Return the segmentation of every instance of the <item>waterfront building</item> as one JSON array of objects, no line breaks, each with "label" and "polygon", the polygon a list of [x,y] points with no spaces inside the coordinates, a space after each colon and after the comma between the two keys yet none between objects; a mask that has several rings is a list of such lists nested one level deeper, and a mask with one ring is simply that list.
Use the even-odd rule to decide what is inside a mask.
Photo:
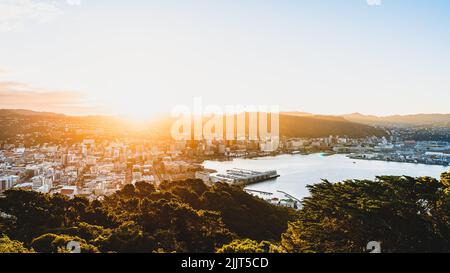
[{"label": "waterfront building", "polygon": [[275,170],[259,172],[259,171],[248,170],[235,168],[234,169],[228,170],[224,173],[220,173],[210,174],[210,178],[212,182],[223,182],[233,184],[250,184],[264,181],[268,180],[273,179],[279,176]]}]

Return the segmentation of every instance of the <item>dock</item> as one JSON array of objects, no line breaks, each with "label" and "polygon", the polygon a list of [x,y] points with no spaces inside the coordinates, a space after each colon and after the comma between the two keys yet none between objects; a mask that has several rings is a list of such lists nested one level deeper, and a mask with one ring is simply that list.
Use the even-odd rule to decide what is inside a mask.
[{"label": "dock", "polygon": [[301,203],[301,200],[283,191],[278,190],[276,191],[285,195],[285,196],[295,201],[299,201],[297,202]]},{"label": "dock", "polygon": [[245,189],[244,189],[244,191],[256,193],[263,195],[265,195],[270,196],[274,194],[270,192],[261,191],[259,190]]},{"label": "dock", "polygon": [[276,170],[266,171],[258,171],[235,168],[234,169],[226,170],[226,172],[224,173],[210,174],[210,178],[212,182],[223,182],[231,184],[246,185],[265,181],[274,179],[280,176],[278,174]]}]

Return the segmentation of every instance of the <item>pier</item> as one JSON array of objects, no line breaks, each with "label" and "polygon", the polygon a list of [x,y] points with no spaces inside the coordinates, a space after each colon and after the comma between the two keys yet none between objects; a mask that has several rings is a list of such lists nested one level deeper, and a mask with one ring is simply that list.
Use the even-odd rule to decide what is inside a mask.
[{"label": "pier", "polygon": [[261,182],[277,178],[279,176],[275,170],[267,171],[258,171],[242,169],[238,168],[228,170],[224,173],[213,174],[209,176],[212,182],[223,182],[232,184],[245,185]]},{"label": "pier", "polygon": [[283,191],[277,190],[277,192],[281,193],[293,200],[298,202],[301,203],[301,200]]},{"label": "pier", "polygon": [[258,190],[246,189],[244,189],[244,191],[257,193],[260,194],[270,196],[274,194],[270,192],[268,192]]}]

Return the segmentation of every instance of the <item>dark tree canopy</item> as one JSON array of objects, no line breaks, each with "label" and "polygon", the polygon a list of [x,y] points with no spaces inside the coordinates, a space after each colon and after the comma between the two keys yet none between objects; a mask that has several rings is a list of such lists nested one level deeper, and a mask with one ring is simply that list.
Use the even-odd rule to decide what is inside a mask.
[{"label": "dark tree canopy", "polygon": [[289,228],[283,236],[282,245],[287,252],[361,252],[366,246],[369,241],[379,241],[382,245],[382,252],[448,252],[450,248],[450,225],[449,218],[450,214],[448,186],[444,180],[449,174],[445,174],[441,182],[433,178],[392,177],[386,176],[378,177],[377,181],[355,180],[335,184],[325,181],[308,187],[312,195],[305,199],[298,221],[289,224]]},{"label": "dark tree canopy", "polygon": [[0,199],[0,252],[67,252],[67,242],[79,241],[82,252],[213,252],[230,253],[305,252],[363,252],[369,240],[381,242],[383,252],[450,252],[450,173],[444,173],[440,180],[424,177],[419,178],[388,176],[379,176],[376,181],[362,180],[350,180],[338,183],[331,183],[327,181],[308,186],[311,196],[304,199],[300,210],[277,207],[244,192],[241,188],[220,183],[208,187],[200,180],[191,180],[162,183],[158,189],[144,182],[137,182],[135,186],[129,185],[101,201],[91,201],[80,196],[70,199],[60,195],[50,195],[14,189],[5,192],[5,197]]},{"label": "dark tree canopy", "polygon": [[[208,187],[200,180],[186,180],[162,184],[158,191],[153,185],[143,182],[138,182],[134,185],[127,185],[115,194],[106,198],[102,201],[90,201],[82,197],[70,199],[60,195],[48,195],[30,191],[12,190],[5,192],[6,197],[0,200],[0,210],[11,217],[0,220],[0,226],[5,227],[2,232],[39,252],[57,252],[64,251],[64,245],[73,240],[81,241],[82,251],[92,252],[214,252],[221,246],[241,237],[260,238],[274,241],[278,241],[281,235],[286,229],[291,212],[272,206],[261,200],[248,195],[240,189],[223,184]],[[227,206],[210,205],[217,203],[227,204]],[[240,222],[243,216],[250,221]],[[229,199],[230,194],[233,198]],[[265,228],[261,229],[262,224]]]}]

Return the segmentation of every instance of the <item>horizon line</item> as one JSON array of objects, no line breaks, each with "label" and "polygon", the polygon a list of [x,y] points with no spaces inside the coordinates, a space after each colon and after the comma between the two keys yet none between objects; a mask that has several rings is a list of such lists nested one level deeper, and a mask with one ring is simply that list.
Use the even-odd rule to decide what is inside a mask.
[{"label": "horizon line", "polygon": [[[403,117],[407,116],[432,115],[450,115],[450,113],[436,113],[438,112],[431,113],[427,113],[419,112],[421,113],[398,114],[381,115],[371,114],[367,114],[359,112],[351,112],[343,114],[326,114],[306,112],[298,110],[285,110],[278,112],[281,114],[292,114],[297,113],[306,116],[319,116],[342,117],[352,115],[360,115],[368,117],[373,117],[382,118],[399,116]],[[115,114],[99,113],[95,114],[81,113],[79,114],[69,113],[50,111],[37,110],[22,108],[0,108],[0,111],[26,111],[43,114],[47,114],[62,115],[72,117],[112,117],[129,118],[129,116],[125,114]],[[150,115],[142,118],[146,119],[161,115],[172,115],[169,111],[165,112],[155,112]],[[249,113],[247,110],[245,113]],[[256,111],[259,113],[260,111]]]}]

